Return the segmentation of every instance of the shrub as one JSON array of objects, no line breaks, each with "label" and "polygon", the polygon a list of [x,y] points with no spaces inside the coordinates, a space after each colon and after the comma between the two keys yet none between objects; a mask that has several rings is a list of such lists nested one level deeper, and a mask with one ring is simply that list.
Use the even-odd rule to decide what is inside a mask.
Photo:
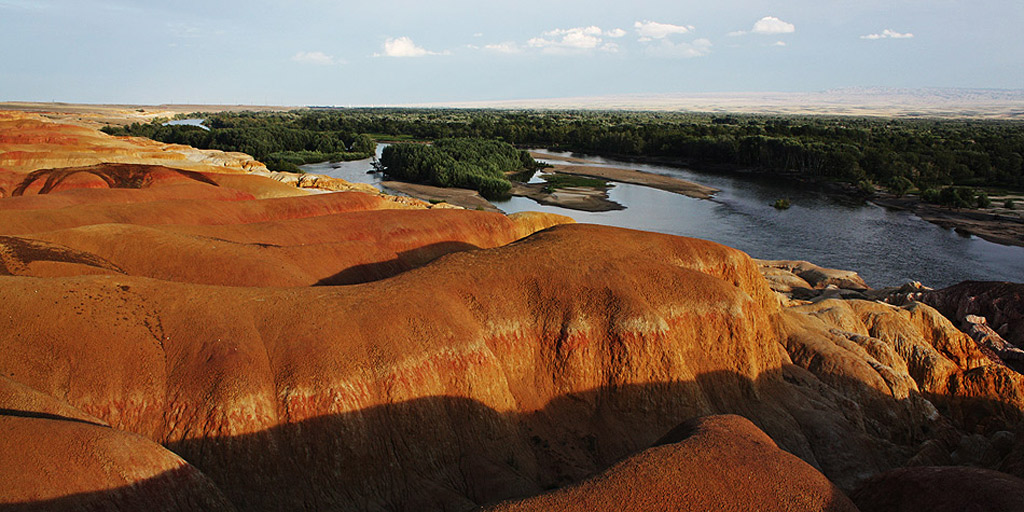
[{"label": "shrub", "polygon": [[867,195],[871,195],[875,194],[876,190],[874,185],[871,181],[864,179],[866,180],[859,180],[857,183],[857,187],[860,192]]},{"label": "shrub", "polygon": [[986,192],[982,191],[978,191],[975,197],[975,205],[979,208],[989,208],[991,205],[991,201]]},{"label": "shrub", "polygon": [[975,199],[976,195],[974,190],[968,187],[952,186],[948,186],[941,189],[938,194],[938,204],[953,208],[967,208],[973,206],[976,201]]},{"label": "shrub", "polygon": [[913,182],[907,178],[902,176],[895,176],[889,183],[888,187],[891,193],[892,193],[898,197],[904,196],[913,186]]}]

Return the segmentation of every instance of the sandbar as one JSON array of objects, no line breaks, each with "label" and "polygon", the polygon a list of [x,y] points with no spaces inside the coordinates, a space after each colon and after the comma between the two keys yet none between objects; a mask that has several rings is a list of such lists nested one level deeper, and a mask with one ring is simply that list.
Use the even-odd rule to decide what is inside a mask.
[{"label": "sandbar", "polygon": [[431,202],[443,202],[469,209],[481,209],[486,211],[501,212],[497,207],[485,199],[475,190],[460,188],[446,188],[414,183],[395,181],[382,181],[380,185],[385,188],[410,195],[416,198]]}]

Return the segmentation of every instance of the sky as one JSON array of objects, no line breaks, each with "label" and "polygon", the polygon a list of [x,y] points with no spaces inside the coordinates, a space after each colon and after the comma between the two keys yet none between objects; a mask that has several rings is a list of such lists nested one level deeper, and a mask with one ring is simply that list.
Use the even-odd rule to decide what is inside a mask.
[{"label": "sky", "polygon": [[380,105],[644,94],[740,92],[812,92],[847,87],[1024,89],[1024,0],[685,0],[631,1],[381,0],[353,2],[340,0],[154,1],[118,0],[0,0],[0,100],[154,104],[169,103],[307,105]]}]

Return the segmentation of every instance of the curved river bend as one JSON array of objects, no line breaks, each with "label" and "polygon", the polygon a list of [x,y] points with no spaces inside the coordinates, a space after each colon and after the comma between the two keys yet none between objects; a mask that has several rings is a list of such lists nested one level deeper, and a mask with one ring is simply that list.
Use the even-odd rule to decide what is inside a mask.
[{"label": "curved river bend", "polygon": [[[968,280],[1024,281],[1024,247],[1003,246],[936,226],[907,212],[889,210],[872,204],[850,205],[814,190],[795,188],[793,184],[751,177],[712,174],[659,165],[631,163],[596,157],[587,158],[603,165],[629,168],[671,176],[711,186],[721,190],[711,200],[701,200],[642,186],[617,183],[610,189],[609,198],[625,206],[625,210],[592,213],[541,205],[527,198],[517,197],[493,203],[507,213],[522,211],[542,211],[566,215],[578,221],[702,238],[740,249],[757,258],[807,260],[826,267],[855,270],[873,287],[896,285],[912,280],[937,288]],[[313,164],[302,167],[307,171],[380,186],[379,176],[365,173],[370,168],[369,159],[338,164]],[[793,206],[787,210],[777,210],[770,205],[778,198],[789,198]]]}]

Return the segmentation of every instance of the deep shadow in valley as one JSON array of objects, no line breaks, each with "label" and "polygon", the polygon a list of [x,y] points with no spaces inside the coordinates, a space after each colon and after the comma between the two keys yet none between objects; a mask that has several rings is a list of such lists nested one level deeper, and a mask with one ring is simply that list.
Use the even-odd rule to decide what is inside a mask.
[{"label": "deep shadow in valley", "polygon": [[389,260],[352,266],[317,282],[312,286],[328,286],[357,284],[371,282],[395,276],[409,270],[423,266],[446,254],[481,249],[477,246],[466,242],[451,241],[431,244],[404,251],[397,253],[395,258]]},{"label": "deep shadow in valley", "polygon": [[[499,412],[476,400],[451,396],[430,397],[304,420],[241,436],[191,439],[167,445],[210,478],[238,510],[467,510],[506,499],[530,496],[578,482],[651,445],[679,424],[696,417],[712,414],[740,414],[770,435],[781,447],[828,473],[860,472],[863,478],[905,464],[925,443],[951,453],[963,433],[944,417],[932,422],[916,414],[908,403],[866,388],[859,380],[841,383],[837,388],[853,386],[872,396],[861,401],[830,402],[822,384],[797,367],[787,367],[784,381],[777,372],[764,375],[755,382],[729,371],[701,375],[695,381],[607,387],[560,396],[539,410],[527,413]],[[185,487],[188,480],[171,472],[127,487],[36,502],[0,505],[1,511],[132,508],[152,497],[165,495],[169,488],[184,500],[197,500],[200,494]],[[1020,412],[988,400],[952,400],[936,396],[940,411],[947,416],[959,409],[999,413],[988,421],[988,433],[1017,426],[1015,454],[1024,446],[1024,430],[1019,428]],[[1008,453],[995,466],[1022,475]],[[832,481],[849,480],[848,475],[832,474]]]},{"label": "deep shadow in valley", "polygon": [[[931,421],[914,413],[911,404],[871,390],[856,381],[845,383],[875,395],[863,402],[889,405],[883,410],[870,410],[853,401],[829,402],[815,388],[824,384],[782,382],[777,375],[764,375],[756,383],[730,371],[700,375],[695,381],[610,387],[561,396],[537,411],[527,413],[499,412],[475,400],[448,396],[431,397],[310,419],[243,436],[186,440],[167,446],[206,473],[240,510],[314,509],[319,510],[464,510],[505,499],[529,496],[577,482],[648,446],[679,424],[697,416],[732,413],[747,417],[783,448],[809,462],[849,491],[859,479],[906,463],[927,440],[949,452],[955,450],[961,434],[946,418]],[[993,411],[1002,409],[988,400],[960,400],[939,406],[948,413],[950,406]],[[1007,429],[1019,420],[1019,410],[989,423],[990,428]]]}]

